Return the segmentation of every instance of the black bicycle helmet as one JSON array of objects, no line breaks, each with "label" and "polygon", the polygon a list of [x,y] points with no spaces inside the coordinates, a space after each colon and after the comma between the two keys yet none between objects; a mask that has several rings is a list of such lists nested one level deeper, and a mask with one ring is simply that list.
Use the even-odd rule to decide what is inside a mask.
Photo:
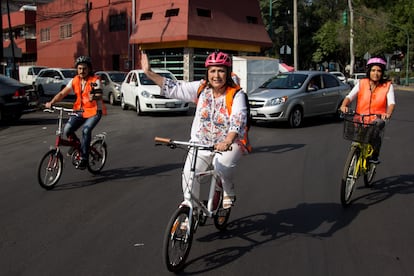
[{"label": "black bicycle helmet", "polygon": [[87,65],[91,70],[92,68],[92,63],[90,57],[86,56],[80,56],[76,59],[75,64],[75,69],[79,64],[83,63]]}]

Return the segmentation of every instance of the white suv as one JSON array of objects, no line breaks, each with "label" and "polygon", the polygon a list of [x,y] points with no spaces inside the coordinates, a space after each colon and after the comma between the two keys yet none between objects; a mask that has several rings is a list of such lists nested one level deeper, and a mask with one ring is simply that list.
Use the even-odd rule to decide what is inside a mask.
[{"label": "white suv", "polygon": [[[145,112],[179,112],[186,113],[189,108],[189,104],[180,100],[166,98],[160,94],[161,88],[157,85],[146,76],[142,70],[132,70],[127,75],[121,86],[121,106],[124,111],[130,107],[135,108],[137,115],[141,115]],[[165,77],[176,80],[175,76],[170,71],[164,70],[153,69],[153,71]]]},{"label": "white suv", "polygon": [[51,68],[47,68],[41,70],[38,75],[35,79],[34,86],[39,95],[43,96],[44,95],[49,95],[54,96],[64,88],[67,84],[77,73],[76,69]]},{"label": "white suv", "polygon": [[348,77],[348,84],[352,87],[356,85],[359,81],[359,80],[364,78],[366,77],[366,73],[354,73],[354,75],[353,73],[349,79]]}]

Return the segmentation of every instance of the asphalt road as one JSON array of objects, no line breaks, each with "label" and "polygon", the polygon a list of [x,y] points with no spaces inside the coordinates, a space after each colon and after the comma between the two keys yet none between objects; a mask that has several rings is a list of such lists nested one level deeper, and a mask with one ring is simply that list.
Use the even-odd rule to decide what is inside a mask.
[{"label": "asphalt road", "polygon": [[[291,129],[283,124],[264,124],[253,126],[250,132],[254,152],[240,160],[236,177],[237,202],[232,211],[228,230],[222,234],[217,231],[211,221],[197,231],[184,275],[356,275],[412,275],[414,271],[414,223],[412,216],[414,205],[413,143],[414,139],[413,92],[399,91],[397,95],[397,108],[386,130],[380,165],[372,188],[366,189],[360,181],[351,206],[345,211],[340,204],[339,192],[340,180],[349,145],[342,137],[342,124],[329,117],[308,120],[304,128]],[[0,127],[0,275],[168,275],[162,258],[161,247],[165,228],[170,216],[181,200],[180,172],[185,155],[183,151],[153,146],[153,136],[164,136],[180,139],[188,139],[192,116],[136,116],[135,112],[109,106],[109,112],[94,132],[107,131],[109,159],[101,175],[92,177],[87,171],[78,171],[66,160],[62,178],[53,191],[43,190],[37,183],[36,169],[41,156],[53,145],[56,126],[56,115],[39,112],[25,115],[16,125]]]}]

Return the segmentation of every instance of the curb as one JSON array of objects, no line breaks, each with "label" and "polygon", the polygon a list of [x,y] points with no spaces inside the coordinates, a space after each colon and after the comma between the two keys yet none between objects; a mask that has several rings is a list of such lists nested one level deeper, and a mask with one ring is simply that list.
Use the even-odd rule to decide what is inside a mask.
[{"label": "curb", "polygon": [[414,92],[414,86],[406,86],[393,84],[394,86],[394,88],[395,90],[406,91]]}]

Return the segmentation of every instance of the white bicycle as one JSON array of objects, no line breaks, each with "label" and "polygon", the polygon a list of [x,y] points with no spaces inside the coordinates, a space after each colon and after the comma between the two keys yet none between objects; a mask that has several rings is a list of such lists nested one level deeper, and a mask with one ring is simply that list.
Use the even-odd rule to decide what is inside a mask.
[{"label": "white bicycle", "polygon": [[198,227],[206,223],[207,218],[213,218],[215,227],[220,231],[225,230],[231,212],[231,208],[224,209],[222,205],[223,199],[223,191],[221,178],[210,164],[208,171],[198,172],[195,171],[197,159],[198,151],[203,150],[207,150],[219,155],[221,153],[215,150],[213,146],[207,146],[190,142],[176,141],[166,138],[155,137],[156,146],[163,144],[168,146],[172,149],[178,148],[193,149],[191,152],[191,170],[188,186],[192,188],[196,178],[202,186],[206,183],[211,183],[208,192],[208,199],[202,200],[194,195],[192,191],[184,194],[184,199],[178,208],[171,217],[166,229],[163,246],[163,256],[168,270],[172,272],[177,272],[183,269],[191,248],[193,236]]}]

